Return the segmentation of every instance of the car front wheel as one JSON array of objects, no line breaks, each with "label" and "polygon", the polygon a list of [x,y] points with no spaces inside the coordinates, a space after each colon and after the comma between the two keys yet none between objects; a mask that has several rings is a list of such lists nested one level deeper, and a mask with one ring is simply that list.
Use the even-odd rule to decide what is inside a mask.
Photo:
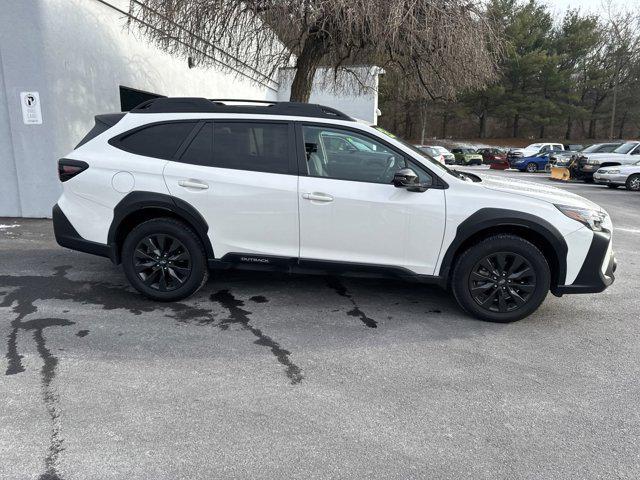
[{"label": "car front wheel", "polygon": [[488,238],[472,246],[462,253],[455,265],[452,277],[452,288],[454,296],[461,307],[470,314],[482,320],[503,323],[517,321],[533,313],[545,299],[550,287],[550,268],[542,252],[533,243],[514,235],[497,235]]},{"label": "car front wheel", "polygon": [[127,235],[122,248],[122,262],[124,272],[132,286],[145,296],[158,301],[176,301],[192,295],[207,282],[208,272],[205,250],[197,234],[187,225],[171,218],[160,218],[143,222],[137,226]]},{"label": "car front wheel", "polygon": [[538,169],[536,164],[534,163],[528,163],[526,167],[527,172],[532,173],[538,172],[537,171]]},{"label": "car front wheel", "polygon": [[626,182],[626,187],[628,190],[635,191],[640,191],[640,174],[636,174],[629,176]]}]

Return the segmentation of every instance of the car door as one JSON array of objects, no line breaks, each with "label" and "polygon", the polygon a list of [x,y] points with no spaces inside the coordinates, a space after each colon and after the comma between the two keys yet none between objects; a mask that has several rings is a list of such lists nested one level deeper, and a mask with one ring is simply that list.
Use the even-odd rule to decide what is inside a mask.
[{"label": "car door", "polygon": [[171,195],[192,205],[201,213],[209,226],[209,235],[216,258],[226,257],[230,260],[268,263],[267,256],[297,258],[299,251],[299,236],[297,188],[297,168],[295,156],[293,126],[287,122],[277,121],[217,120],[202,122],[173,160],[165,166],[164,177]]},{"label": "car door", "polygon": [[[445,226],[445,194],[442,188],[432,188],[420,193],[394,187],[392,183],[393,175],[398,169],[410,166],[419,174],[423,183],[434,182],[437,178],[424,167],[412,162],[403,154],[382,141],[366,134],[333,125],[311,124],[299,124],[297,128],[299,170],[300,257],[302,261],[309,260],[385,266],[402,267],[417,273],[430,275],[434,274]],[[333,134],[349,135],[357,139],[374,144],[374,155],[370,152],[351,152],[348,159],[334,154],[326,148],[322,139]]]}]

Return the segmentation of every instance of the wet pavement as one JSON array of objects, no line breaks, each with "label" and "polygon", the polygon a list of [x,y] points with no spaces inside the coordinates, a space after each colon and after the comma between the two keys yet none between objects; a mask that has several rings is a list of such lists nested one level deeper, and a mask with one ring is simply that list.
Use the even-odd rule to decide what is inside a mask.
[{"label": "wet pavement", "polygon": [[[106,260],[57,247],[49,220],[0,219],[0,424],[0,479],[109,479],[362,478],[373,479],[442,478],[638,478],[640,474],[639,300],[640,194],[591,185],[563,184],[565,188],[600,203],[613,216],[618,267],[616,284],[600,295],[549,297],[536,314],[509,326],[479,322],[464,315],[446,293],[434,287],[391,281],[235,272],[215,275],[195,297],[177,303],[156,305],[130,290],[120,269]],[[499,172],[495,174],[549,183],[544,175]]]}]

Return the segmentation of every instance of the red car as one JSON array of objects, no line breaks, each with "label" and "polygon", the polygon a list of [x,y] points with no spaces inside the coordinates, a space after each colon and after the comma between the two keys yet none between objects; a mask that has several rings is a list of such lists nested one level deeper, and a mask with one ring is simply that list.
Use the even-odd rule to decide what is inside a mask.
[{"label": "red car", "polygon": [[506,151],[498,148],[481,148],[476,151],[483,156],[483,164],[489,164],[491,169],[496,169],[503,170],[509,168],[509,164],[507,160],[507,156]]}]

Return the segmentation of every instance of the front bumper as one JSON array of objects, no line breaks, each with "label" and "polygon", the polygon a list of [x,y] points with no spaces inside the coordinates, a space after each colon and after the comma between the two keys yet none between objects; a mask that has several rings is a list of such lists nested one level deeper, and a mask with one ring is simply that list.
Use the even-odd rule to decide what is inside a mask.
[{"label": "front bumper", "polygon": [[560,285],[552,289],[552,293],[557,296],[565,294],[596,293],[602,292],[614,282],[615,278],[614,274],[617,266],[617,263],[612,248],[611,233],[603,231],[601,232],[595,232],[589,249],[582,266],[574,282],[570,285]]},{"label": "front bumper", "polygon": [[54,232],[55,237],[58,244],[63,247],[95,255],[109,258],[116,264],[116,249],[111,246],[87,240],[80,236],[57,203],[52,210],[52,216]]},{"label": "front bumper", "polygon": [[605,175],[595,172],[593,176],[594,181],[600,184],[626,185],[627,176],[618,174],[612,175]]}]

